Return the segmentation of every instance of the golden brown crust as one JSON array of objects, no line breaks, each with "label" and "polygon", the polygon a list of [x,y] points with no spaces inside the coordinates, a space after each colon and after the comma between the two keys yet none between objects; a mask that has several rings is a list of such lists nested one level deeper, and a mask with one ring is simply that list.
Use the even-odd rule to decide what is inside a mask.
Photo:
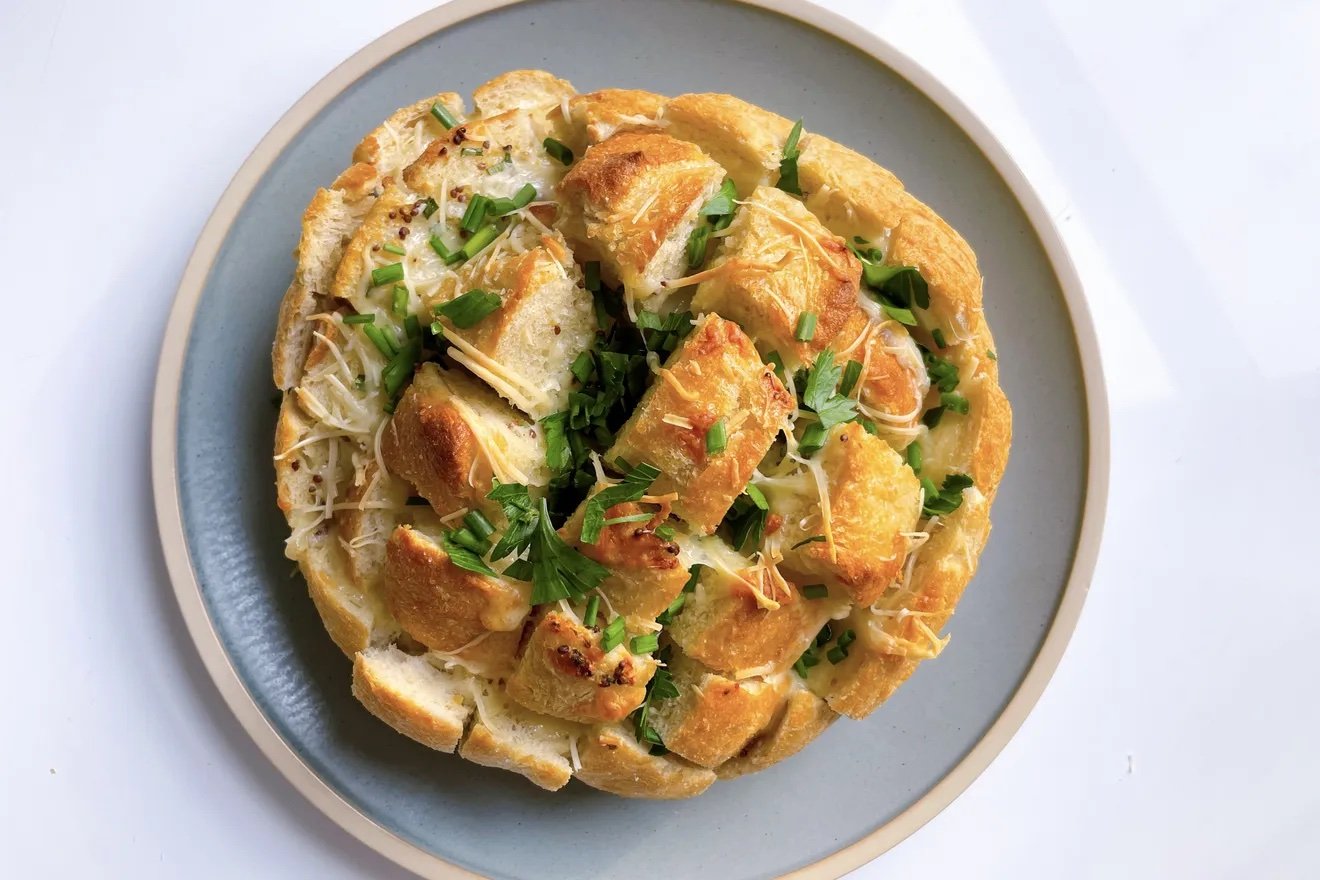
[{"label": "golden brown crust", "polygon": [[715,781],[716,775],[710,769],[696,766],[671,755],[656,756],[648,753],[630,733],[616,727],[602,727],[583,736],[578,745],[581,767],[575,774],[578,779],[595,788],[625,797],[653,799],[678,799],[692,797],[702,793]]},{"label": "golden brown crust", "polygon": [[668,629],[669,634],[687,655],[720,672],[732,675],[754,670],[761,676],[781,672],[795,662],[839,605],[838,601],[804,598],[797,587],[785,580],[769,577],[766,569],[747,569],[732,576],[712,568],[702,570],[695,590],[685,601],[682,611]]},{"label": "golden brown crust", "polygon": [[475,89],[473,93],[473,101],[478,113],[483,116],[491,116],[515,110],[524,110],[555,105],[577,93],[571,83],[542,70],[514,70],[499,75]]},{"label": "golden brown crust", "polygon": [[645,688],[656,666],[650,656],[630,656],[623,647],[607,653],[602,649],[599,635],[566,614],[553,610],[546,613],[535,623],[516,669],[506,683],[509,696],[527,709],[562,719],[589,723],[619,721],[639,706],[645,697]]},{"label": "golden brown crust", "polygon": [[658,119],[667,99],[663,96],[642,90],[620,89],[604,89],[590,93],[577,95],[569,101],[571,121],[576,135],[571,145],[579,156],[587,146],[607,139],[617,132],[656,129],[660,126]]},{"label": "golden brown crust", "polygon": [[782,676],[772,682],[757,680],[736,681],[709,671],[694,661],[677,657],[672,664],[674,681],[680,692],[679,697],[653,703],[650,713],[650,723],[658,731],[669,750],[700,766],[714,768],[738,753],[747,742],[769,723],[779,705],[788,681]]},{"label": "golden brown crust", "polygon": [[443,548],[417,530],[403,525],[395,529],[388,540],[382,591],[385,604],[404,631],[430,649],[460,655],[465,662],[476,664],[494,674],[503,674],[512,664],[523,622],[529,612],[529,586],[521,582],[472,572],[455,565]]},{"label": "golden brown crust", "polygon": [[795,690],[790,693],[773,722],[743,747],[737,755],[720,765],[716,771],[719,778],[728,779],[762,770],[797,753],[830,726],[839,716],[823,700],[806,690]]},{"label": "golden brown crust", "polygon": [[[899,575],[906,557],[907,540],[902,535],[915,529],[919,515],[920,485],[912,471],[892,448],[854,422],[833,427],[818,457],[827,482],[830,514],[828,528],[823,517],[823,505],[809,517],[789,516],[783,534],[786,569],[798,573],[801,582],[819,579],[829,585],[842,587],[859,606],[873,603]],[[810,535],[825,534],[830,540],[813,542],[793,547]]]},{"label": "golden brown crust", "polygon": [[[679,564],[679,545],[656,535],[650,522],[621,523],[604,526],[595,545],[579,543],[586,504],[585,500],[559,531],[565,540],[576,545],[583,554],[607,567],[610,573],[598,588],[615,612],[628,618],[629,626],[634,630],[652,621],[664,611],[681,591],[688,578],[687,570]],[[642,513],[642,506],[634,503],[621,503],[608,508],[605,513],[607,520]]]},{"label": "golden brown crust", "polygon": [[[750,339],[733,323],[713,314],[704,316],[666,363],[607,453],[606,460],[649,461],[662,471],[650,490],[654,496],[677,492],[673,512],[703,535],[712,532],[745,485],[795,405],[792,398],[769,367],[763,363]],[[707,453],[706,436],[711,426],[723,419],[728,441],[723,453]]]},{"label": "golden brown crust", "polygon": [[[719,256],[711,265],[692,302],[695,312],[715,312],[743,327],[764,355],[777,351],[790,369],[810,362],[827,347],[839,348],[836,340],[845,328],[856,328],[851,336],[856,337],[866,320],[857,302],[861,265],[844,240],[830,233],[794,198],[776,188],[758,186],[738,212]],[[798,341],[796,330],[804,312],[815,316],[815,329],[810,341]]]},{"label": "golden brown crust", "polygon": [[352,156],[355,163],[373,167],[383,176],[393,175],[415,159],[425,144],[413,136],[409,144],[408,131],[421,127],[431,139],[443,136],[445,129],[430,111],[438,103],[460,118],[465,114],[463,99],[456,93],[444,92],[422,100],[396,111],[380,126],[365,136],[355,149]]},{"label": "golden brown crust", "polygon": [[680,277],[686,269],[685,245],[690,229],[700,220],[696,210],[721,184],[725,171],[694,145],[654,131],[623,131],[589,148],[558,185],[566,210],[564,233],[575,246],[600,256],[605,281],[624,285],[626,295],[639,302],[662,292],[662,282]]},{"label": "golden brown crust", "polygon": [[727,170],[741,194],[745,196],[758,186],[774,184],[778,179],[778,168],[784,142],[792,126],[790,122],[766,110],[728,95],[718,94],[686,94],[668,101],[663,112],[667,132],[673,136],[697,144]]}]

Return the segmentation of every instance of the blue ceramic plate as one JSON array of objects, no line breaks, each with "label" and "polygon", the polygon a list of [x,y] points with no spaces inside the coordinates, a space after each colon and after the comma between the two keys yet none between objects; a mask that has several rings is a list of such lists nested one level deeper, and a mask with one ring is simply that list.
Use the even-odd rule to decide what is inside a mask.
[{"label": "blue ceramic plate", "polygon": [[[247,730],[291,781],[349,831],[402,864],[428,875],[551,878],[611,877],[638,865],[665,877],[838,876],[899,841],[942,808],[979,773],[1018,726],[1056,665],[1081,604],[1097,544],[1107,469],[1104,398],[1094,340],[1076,279],[1042,207],[1003,151],[957,100],[893,48],[801,0],[655,3],[648,0],[537,0],[511,5],[485,0],[459,0],[402,26],[345,63],[296,105],[254,152],[212,215],[185,274],[166,336],[158,382],[153,441],[157,500],[165,552],[188,625],[216,682]],[[588,90],[617,85],[664,92],[725,91],[779,112],[877,159],[961,232],[974,247],[986,278],[985,305],[997,342],[1003,384],[1016,412],[1013,458],[993,510],[994,531],[980,569],[951,626],[952,644],[868,720],[838,723],[802,754],[761,774],[718,784],[696,800],[675,803],[624,801],[575,783],[551,795],[514,776],[427,751],[370,717],[349,695],[350,666],[332,644],[281,550],[286,530],[272,491],[269,354],[277,307],[289,277],[301,213],[314,191],[346,166],[351,145],[395,108],[443,89],[465,92],[506,68],[541,66]]]}]

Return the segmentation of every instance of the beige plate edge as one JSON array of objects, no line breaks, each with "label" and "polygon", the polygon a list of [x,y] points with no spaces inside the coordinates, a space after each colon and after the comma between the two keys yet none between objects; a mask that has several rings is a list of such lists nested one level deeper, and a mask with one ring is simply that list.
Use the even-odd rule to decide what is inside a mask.
[{"label": "beige plate edge", "polygon": [[[313,87],[276,124],[252,152],[224,192],[199,237],[181,279],[165,331],[155,385],[151,439],[153,489],[164,556],[181,612],[206,668],[233,713],[264,754],[307,799],[357,839],[407,869],[431,878],[481,878],[425,851],[380,826],[343,799],[308,766],[276,732],[239,679],[207,613],[187,549],[177,490],[176,447],[178,404],[188,334],[210,267],[232,222],[261,177],[284,148],[325,105],[367,71],[426,35],[519,0],[456,0],[399,25],[349,58]],[[1082,524],[1069,581],[1040,650],[1016,692],[984,736],[945,777],[908,809],[869,835],[819,861],[785,876],[802,880],[832,880],[868,862],[914,833],[960,795],[1000,752],[1028,715],[1056,668],[1079,617],[1098,555],[1108,489],[1109,437],[1107,398],[1097,338],[1079,277],[1048,211],[1006,150],[967,106],[929,73],[890,44],[840,16],[805,0],[739,0],[783,15],[830,34],[897,72],[950,116],[990,160],[1019,201],[1040,238],[1062,288],[1074,328],[1086,388],[1088,425],[1088,472]]]}]

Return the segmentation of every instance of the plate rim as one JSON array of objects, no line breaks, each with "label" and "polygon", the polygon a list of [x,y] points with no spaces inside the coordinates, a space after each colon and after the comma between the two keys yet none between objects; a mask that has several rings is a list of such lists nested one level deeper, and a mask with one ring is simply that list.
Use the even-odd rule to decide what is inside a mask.
[{"label": "plate rim", "polygon": [[[347,801],[309,766],[274,728],[240,678],[208,614],[186,542],[178,490],[177,421],[188,337],[206,280],[233,221],[271,164],[321,110],[362,76],[403,49],[470,18],[527,0],[453,0],[409,19],[368,44],[330,71],[285,112],[247,157],[222,194],[197,239],[180,280],[163,335],[154,388],[151,433],[151,470],[158,531],[173,591],[188,630],[209,675],[226,704],[263,754],[308,801],[365,845],[420,876],[450,880],[483,880],[482,876],[447,861],[388,830]],[[983,736],[937,783],[895,817],[858,840],[816,861],[781,876],[798,880],[833,880],[881,855],[920,829],[953,801],[989,766],[1024,722],[1054,674],[1074,630],[1091,583],[1098,554],[1109,487],[1109,412],[1104,373],[1094,324],[1081,280],[1055,223],[1026,176],[984,122],[940,80],[886,40],[810,0],[732,0],[769,11],[833,36],[895,72],[947,114],[991,163],[1027,215],[1060,286],[1074,332],[1086,398],[1088,463],[1082,517],[1067,582],[1043,641],[1021,682]]]}]

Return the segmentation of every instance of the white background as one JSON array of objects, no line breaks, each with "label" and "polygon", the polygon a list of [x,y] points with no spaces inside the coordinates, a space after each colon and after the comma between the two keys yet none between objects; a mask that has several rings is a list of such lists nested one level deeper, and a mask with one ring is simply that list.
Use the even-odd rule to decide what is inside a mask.
[{"label": "white background", "polygon": [[[857,877],[1320,877],[1320,603],[1315,506],[1320,490],[1320,283],[1320,4],[1299,2],[958,3],[947,0],[853,0],[832,5],[888,38],[949,84],[1010,148],[1058,221],[1082,273],[1100,332],[1113,416],[1113,482],[1105,543],[1089,600],[1070,648],[1039,706],[995,764],[950,809]],[[0,734],[0,844],[9,877],[402,877],[402,872],[337,830],[275,773],[226,712],[184,633],[158,553],[147,472],[149,401],[163,323],[187,254],[211,207],[251,147],[303,92],[349,53],[430,5],[430,0],[234,0],[188,3],[0,1],[0,256],[6,371],[0,442],[8,501],[0,510],[7,645]]]}]

